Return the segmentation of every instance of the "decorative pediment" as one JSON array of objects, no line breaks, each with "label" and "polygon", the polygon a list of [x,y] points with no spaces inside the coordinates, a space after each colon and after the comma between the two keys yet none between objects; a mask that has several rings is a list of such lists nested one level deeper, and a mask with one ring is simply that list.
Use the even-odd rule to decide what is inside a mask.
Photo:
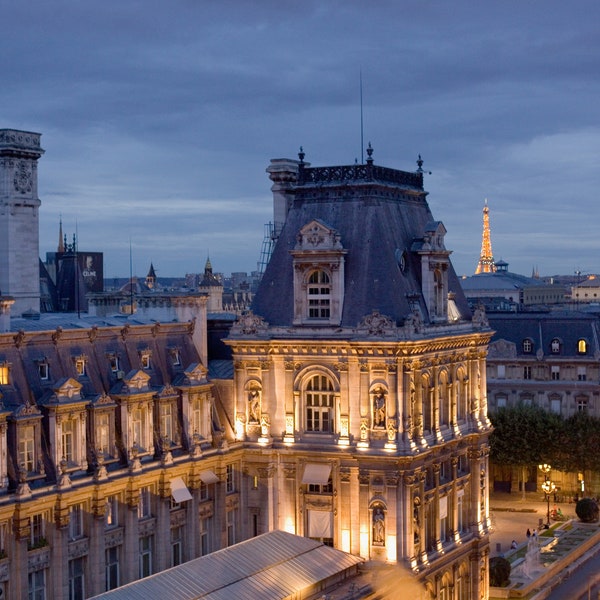
[{"label": "decorative pediment", "polygon": [[234,334],[253,335],[259,332],[266,331],[268,327],[268,325],[263,318],[249,311],[248,313],[241,315],[231,328],[231,332]]},{"label": "decorative pediment", "polygon": [[124,378],[124,383],[127,388],[131,391],[149,391],[149,385],[150,375],[142,370],[131,370]]},{"label": "decorative pediment", "polygon": [[508,341],[504,339],[499,340],[489,344],[488,351],[488,358],[516,358],[517,355],[516,344]]},{"label": "decorative pediment", "polygon": [[81,394],[82,384],[72,378],[63,378],[56,383],[53,389],[57,401],[81,399]]},{"label": "decorative pediment", "polygon": [[35,404],[31,404],[28,400],[26,403],[18,407],[13,413],[15,418],[19,419],[35,417],[41,417],[41,412]]},{"label": "decorative pediment", "polygon": [[178,395],[178,393],[176,389],[170,384],[165,384],[160,390],[157,395],[158,398],[161,399],[171,398]]},{"label": "decorative pediment", "polygon": [[203,365],[199,363],[194,363],[185,370],[185,375],[188,380],[192,383],[202,383],[206,382],[207,373],[207,369]]},{"label": "decorative pediment", "polygon": [[92,403],[96,408],[111,406],[115,405],[115,403],[111,397],[107,394],[103,392],[92,399]]},{"label": "decorative pediment", "polygon": [[371,314],[364,317],[358,327],[359,331],[368,333],[369,335],[380,336],[395,334],[396,326],[395,322],[390,318],[388,316],[382,315],[376,309]]},{"label": "decorative pediment", "polygon": [[320,220],[313,220],[299,230],[295,250],[341,250],[342,248],[340,235],[336,230],[328,226]]}]

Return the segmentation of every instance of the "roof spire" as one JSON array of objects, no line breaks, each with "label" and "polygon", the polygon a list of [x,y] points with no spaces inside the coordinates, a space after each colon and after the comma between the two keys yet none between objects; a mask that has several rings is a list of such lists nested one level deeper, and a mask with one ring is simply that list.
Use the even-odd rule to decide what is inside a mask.
[{"label": "roof spire", "polygon": [[57,252],[62,253],[66,252],[65,251],[65,247],[63,239],[62,218],[62,214],[60,215],[59,230],[59,241],[58,245]]},{"label": "roof spire", "polygon": [[475,274],[496,272],[496,267],[492,252],[489,217],[489,209],[487,203],[487,199],[486,197],[483,212],[483,225],[482,242],[480,258],[476,269]]}]

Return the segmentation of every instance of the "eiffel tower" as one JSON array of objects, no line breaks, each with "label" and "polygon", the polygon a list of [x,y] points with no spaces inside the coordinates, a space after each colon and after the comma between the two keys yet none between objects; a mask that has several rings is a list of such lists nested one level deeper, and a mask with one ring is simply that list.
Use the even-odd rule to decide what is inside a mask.
[{"label": "eiffel tower", "polygon": [[481,253],[475,274],[496,272],[496,267],[493,256],[492,251],[489,220],[489,209],[487,205],[487,198],[483,210],[483,227]]}]

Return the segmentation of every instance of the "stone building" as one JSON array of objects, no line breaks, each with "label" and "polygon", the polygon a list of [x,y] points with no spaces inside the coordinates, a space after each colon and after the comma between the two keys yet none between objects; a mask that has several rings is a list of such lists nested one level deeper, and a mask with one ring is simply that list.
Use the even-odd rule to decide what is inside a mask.
[{"label": "stone building", "polygon": [[402,564],[422,582],[429,598],[486,598],[489,544],[488,447],[489,423],[486,412],[486,352],[491,332],[481,312],[472,317],[444,244],[445,226],[432,218],[423,187],[423,171],[407,172],[376,166],[369,147],[367,164],[314,168],[302,160],[276,159],[267,170],[273,183],[274,218],[282,227],[250,312],[236,322],[227,341],[232,348],[234,364],[233,391],[236,439],[245,443],[244,468],[264,493],[248,509],[262,526],[307,536],[367,559]]},{"label": "stone building", "polygon": [[37,162],[44,152],[40,145],[41,134],[10,129],[0,129],[0,293],[14,297],[13,315],[27,312],[40,313],[39,243],[39,208],[41,204],[38,195]]}]

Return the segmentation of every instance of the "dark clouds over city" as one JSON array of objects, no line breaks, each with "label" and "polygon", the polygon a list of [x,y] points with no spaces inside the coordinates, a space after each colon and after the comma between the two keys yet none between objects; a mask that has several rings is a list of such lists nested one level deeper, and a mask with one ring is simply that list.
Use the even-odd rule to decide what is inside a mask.
[{"label": "dark clouds over city", "polygon": [[253,271],[259,261],[265,223],[272,219],[271,184],[265,172],[271,158],[295,158],[301,144],[310,163],[316,166],[360,162],[360,75],[363,82],[364,141],[373,143],[375,164],[412,171],[419,152],[432,174],[425,179],[433,215],[448,228],[447,242],[458,274],[474,272],[480,250],[483,203],[489,201],[494,257],[509,262],[509,270],[529,275],[535,266],[543,274],[600,271],[600,240],[596,234],[597,196],[600,185],[600,4],[596,1],[494,1],[292,1],[110,0],[102,2],[9,0],[3,4],[1,126],[40,132],[46,153],[39,164],[40,253],[56,250],[60,214],[69,237],[77,228],[80,249],[105,252],[105,276],[126,276],[129,272],[129,245],[131,240],[135,273],[143,276],[152,260],[160,277],[201,271],[208,254],[216,271]]}]

